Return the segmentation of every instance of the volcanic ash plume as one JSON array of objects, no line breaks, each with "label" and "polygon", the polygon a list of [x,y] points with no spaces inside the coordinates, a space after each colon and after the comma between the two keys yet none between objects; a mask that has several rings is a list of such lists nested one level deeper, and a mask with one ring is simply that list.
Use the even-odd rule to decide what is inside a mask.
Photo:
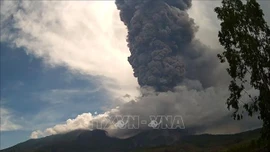
[{"label": "volcanic ash plume", "polygon": [[128,35],[127,40],[131,55],[128,59],[129,63],[132,65],[134,72],[134,76],[138,78],[138,83],[142,86],[151,86],[157,91],[161,92],[171,90],[180,83],[181,83],[185,75],[186,70],[185,69],[186,66],[184,60],[184,55],[193,39],[196,29],[193,19],[189,18],[186,10],[191,7],[191,0],[116,0],[117,7],[120,11],[120,15],[121,19],[128,28]]}]

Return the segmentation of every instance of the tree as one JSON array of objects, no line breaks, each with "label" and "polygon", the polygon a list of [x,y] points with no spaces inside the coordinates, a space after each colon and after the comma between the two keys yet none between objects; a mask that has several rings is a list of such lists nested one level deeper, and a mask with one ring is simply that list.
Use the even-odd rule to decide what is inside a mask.
[{"label": "tree", "polygon": [[[228,62],[229,66],[227,70],[232,79],[229,87],[230,95],[227,101],[228,108],[236,109],[233,114],[234,119],[243,119],[243,111],[238,111],[242,105],[251,117],[254,113],[258,112],[259,116],[258,118],[263,121],[262,137],[269,139],[270,137],[270,32],[269,27],[264,19],[264,15],[262,10],[256,0],[247,0],[245,3],[240,0],[222,0],[222,6],[214,8],[219,20],[221,20],[221,29],[218,34],[219,40],[225,51],[221,54],[217,54],[222,63]],[[257,96],[252,96],[246,91],[247,85],[259,91]],[[246,102],[242,102],[240,98],[247,94],[251,101]]]}]

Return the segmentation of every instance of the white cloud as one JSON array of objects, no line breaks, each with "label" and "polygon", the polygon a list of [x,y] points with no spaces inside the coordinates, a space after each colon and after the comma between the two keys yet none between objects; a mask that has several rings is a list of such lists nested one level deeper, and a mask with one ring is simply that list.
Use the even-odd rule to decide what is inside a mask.
[{"label": "white cloud", "polygon": [[11,112],[7,109],[2,107],[0,107],[0,114],[1,122],[0,131],[10,131],[17,130],[22,128],[23,127],[19,125],[12,121],[15,119],[13,119],[14,117]]},{"label": "white cloud", "polygon": [[[105,76],[101,81],[102,85],[110,91],[114,97],[121,96],[126,94],[137,95],[136,87],[138,86],[136,80],[133,76],[131,67],[127,60],[129,53],[125,40],[127,33],[123,23],[120,22],[119,16],[113,1],[67,1],[55,2],[41,1],[37,2],[23,1],[20,6],[25,10],[15,11],[14,6],[7,4],[0,6],[11,9],[1,9],[1,17],[12,12],[16,27],[19,31],[11,35],[5,27],[0,39],[5,41],[9,40],[18,47],[24,47],[27,51],[45,60],[49,65],[54,66],[64,65],[73,71],[96,76]],[[182,92],[163,94],[142,99],[142,101],[134,105],[128,103],[123,106],[128,112],[135,112],[143,115],[147,115],[147,108],[154,108],[159,109],[177,111],[184,112],[184,115],[188,117],[186,120],[188,125],[200,124],[202,119],[206,120],[209,124],[215,120],[228,114],[224,101],[225,88],[210,88],[200,91],[183,87]],[[193,7],[189,12],[191,16],[200,27],[197,37],[204,43],[214,48],[220,48],[217,38],[217,33],[219,26],[213,9],[220,2],[206,1],[193,1]],[[66,132],[75,129],[91,129],[89,126],[93,120],[104,119],[111,111],[97,116],[87,113],[78,116],[74,119],[67,120],[66,124],[60,124],[41,131],[34,131],[30,137],[34,138],[47,135]],[[172,98],[169,102],[163,102],[168,100],[168,95]],[[214,99],[219,102],[213,102]]]},{"label": "white cloud", "polygon": [[191,18],[193,18],[195,22],[199,27],[199,31],[197,32],[196,37],[203,43],[213,48],[220,49],[221,47],[218,41],[218,32],[220,25],[219,27],[219,22],[216,17],[216,15],[213,9],[221,3],[220,1],[209,1],[205,0],[207,1],[194,1],[192,2],[192,6],[190,10],[188,12]]},{"label": "white cloud", "polygon": [[54,134],[67,132],[70,131],[77,129],[85,129],[89,128],[90,123],[93,118],[92,114],[90,113],[84,113],[80,115],[79,115],[74,119],[68,119],[66,122],[66,124],[58,125],[54,126],[53,128],[49,128],[44,131],[44,132],[39,130],[32,132],[31,136],[29,137],[33,138],[37,138],[43,136],[50,135]]},{"label": "white cloud", "polygon": [[39,137],[43,136],[43,135],[42,131],[38,130],[37,131],[33,131],[30,136],[30,138],[35,139],[39,138]]},{"label": "white cloud", "polygon": [[[110,135],[120,137],[127,136],[133,134],[135,130],[112,129],[113,124],[110,118],[118,115],[123,116],[128,115],[139,116],[139,119],[148,121],[150,115],[173,115],[171,116],[179,115],[183,117],[184,124],[187,129],[196,128],[197,133],[233,133],[261,126],[261,121],[257,120],[257,118],[248,118],[243,121],[234,121],[229,117],[232,112],[227,110],[225,102],[228,95],[226,88],[222,87],[210,87],[206,89],[202,89],[200,83],[198,82],[189,81],[184,84],[177,87],[176,88],[175,92],[164,92],[158,94],[152,90],[141,90],[149,96],[138,98],[136,102],[132,101],[121,105],[117,108],[108,111],[103,114],[93,115],[90,113],[85,113],[76,117],[75,119],[69,119],[65,123],[50,127],[42,131],[36,131],[32,133],[31,137],[39,137],[62,133],[78,129],[87,129],[91,130],[95,128],[94,122],[106,122],[110,127],[106,130]],[[139,129],[150,129],[146,126],[141,124]],[[242,101],[248,101],[248,97],[244,96]],[[251,88],[250,93],[257,94]]]},{"label": "white cloud", "polygon": [[1,36],[1,41],[8,41],[16,45],[16,47],[24,47],[27,52],[35,55],[40,58],[44,59],[46,63],[52,66],[66,66],[72,71],[95,76],[104,77],[99,81],[113,96],[118,97],[126,94],[137,95],[137,82],[133,75],[132,69],[127,60],[127,58],[130,54],[125,40],[127,32],[123,24],[120,20],[114,1],[35,1],[23,1],[20,5],[21,8],[17,12],[14,6],[19,5],[14,2],[12,6],[9,1],[3,3],[1,11],[1,17],[6,20],[11,13],[14,20],[13,28],[17,28],[18,32],[11,32],[7,30],[10,26],[4,26],[5,21],[1,26],[4,31]]},{"label": "white cloud", "polygon": [[[192,3],[192,8],[188,11],[191,17],[194,18],[195,22],[199,27],[199,30],[196,36],[198,38],[205,44],[213,48],[221,49],[221,46],[218,40],[218,32],[220,29],[220,22],[217,18],[217,14],[214,11],[215,7],[221,6],[221,1],[205,0],[202,1],[198,0],[193,0]],[[258,2],[261,6],[262,10],[263,10],[265,15],[265,19],[268,23],[270,26],[270,2],[268,1],[258,0]]]},{"label": "white cloud", "polygon": [[97,120],[100,121],[106,120],[106,117],[108,117],[108,113],[101,114],[96,116],[94,116],[90,113],[85,113],[78,115],[76,118],[67,120],[66,123],[62,124],[55,125],[54,127],[48,128],[43,131],[38,130],[31,133],[30,139],[31,138],[37,138],[45,136],[57,134],[61,133],[65,133],[73,130],[80,129],[90,129],[88,130],[94,129],[89,126],[93,125],[93,121]]}]

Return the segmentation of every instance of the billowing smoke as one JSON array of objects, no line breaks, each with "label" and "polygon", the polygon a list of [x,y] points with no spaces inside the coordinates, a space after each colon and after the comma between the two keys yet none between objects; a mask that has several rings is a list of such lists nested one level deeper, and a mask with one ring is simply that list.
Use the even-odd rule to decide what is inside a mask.
[{"label": "billowing smoke", "polygon": [[[196,132],[212,132],[212,128],[219,133],[237,132],[254,127],[258,122],[250,122],[250,118],[245,121],[232,121],[225,103],[228,96],[228,81],[225,68],[218,63],[217,53],[194,38],[197,27],[186,11],[191,7],[191,0],[117,0],[116,3],[120,13],[122,24],[116,11],[114,2],[110,1],[103,2],[99,1],[94,2],[70,1],[49,3],[24,1],[18,4],[14,1],[4,1],[10,3],[12,10],[8,7],[1,9],[1,14],[8,15],[12,14],[14,20],[6,26],[9,30],[1,30],[4,36],[15,38],[7,41],[18,47],[22,47],[38,57],[44,58],[47,62],[53,65],[63,65],[72,70],[76,70],[93,76],[101,74],[116,83],[106,81],[101,82],[111,90],[120,90],[122,95],[120,88],[126,93],[131,94],[131,101],[133,89],[129,89],[133,82],[132,70],[126,60],[127,56],[124,52],[128,50],[123,42],[126,32],[124,24],[128,27],[128,43],[131,53],[129,61],[134,69],[134,73],[141,86],[152,86],[155,90],[142,87],[141,92],[146,95],[129,102],[116,101],[117,105],[110,105],[105,113],[97,115],[83,114],[74,119],[70,119],[64,124],[57,125],[42,131],[33,132],[32,137],[61,133],[77,129],[95,129],[96,121],[111,125],[113,129],[107,129],[110,134],[120,137],[131,135],[145,129],[151,129],[148,125],[150,115],[178,115],[182,116],[186,129],[192,129]],[[130,115],[139,116],[140,120],[147,120],[146,126],[140,125],[139,130],[121,129],[116,129],[110,118],[118,115],[123,116]],[[104,12],[104,3],[111,3],[109,11]],[[12,7],[16,6],[24,9],[18,11]],[[6,13],[2,13],[3,9],[7,9]],[[37,14],[45,14],[42,18]],[[200,9],[201,4],[195,8]],[[103,18],[108,18],[104,22]]]},{"label": "billowing smoke", "polygon": [[[228,133],[237,132],[251,127],[245,124],[260,125],[256,120],[246,121],[236,125],[228,122],[232,122],[225,104],[226,97],[228,96],[227,85],[227,78],[225,69],[218,64],[217,53],[213,51],[198,40],[195,39],[195,34],[198,28],[188,14],[187,9],[191,7],[191,0],[116,0],[117,7],[120,11],[120,18],[127,27],[128,31],[128,35],[127,40],[131,55],[128,59],[134,70],[134,76],[138,78],[138,81],[141,87],[140,91],[143,95],[135,100],[119,105],[118,109],[113,109],[94,117],[90,114],[84,115],[77,118],[62,125],[57,125],[40,133],[42,135],[54,134],[62,132],[66,132],[78,128],[86,128],[95,129],[99,122],[110,126],[106,129],[110,135],[120,137],[125,137],[133,135],[144,130],[153,129],[147,125],[150,121],[149,117],[161,115],[166,116],[181,116],[183,120],[185,128],[184,132],[209,132]],[[114,126],[116,122],[110,121],[117,116],[130,116],[137,116],[142,120],[147,120],[146,125],[140,124],[138,129],[118,129]],[[129,126],[137,123],[128,121]],[[38,132],[34,132],[32,137],[35,137]],[[161,122],[161,126],[166,123]],[[80,127],[76,124],[82,124]]]},{"label": "billowing smoke", "polygon": [[[205,48],[199,43],[193,40],[197,28],[193,21],[186,12],[191,6],[191,0],[116,0],[117,7],[120,11],[120,17],[123,22],[127,26],[128,32],[127,40],[131,55],[128,59],[129,62],[132,66],[134,71],[134,76],[138,78],[138,82],[140,86],[152,86],[156,91],[161,92],[171,90],[176,86],[182,82],[185,77],[190,78],[194,78],[194,69],[196,72],[199,64],[195,61],[202,56],[202,53]],[[196,47],[201,47],[199,51],[197,51]]]},{"label": "billowing smoke", "polygon": [[[234,121],[230,118],[229,113],[224,102],[226,97],[228,96],[228,92],[222,87],[211,87],[204,89],[198,81],[187,81],[185,80],[183,84],[176,87],[174,91],[163,92],[157,93],[147,88],[140,89],[148,96],[139,97],[136,101],[131,101],[121,105],[117,109],[112,109],[102,114],[95,116],[88,114],[83,114],[72,120],[67,120],[66,124],[60,124],[42,131],[37,131],[33,132],[32,137],[37,137],[60,133],[71,131],[77,129],[94,129],[101,125],[96,124],[102,124],[106,126],[105,130],[108,131],[109,135],[123,138],[131,136],[145,130],[153,129],[148,126],[151,116],[182,116],[183,124],[184,128],[181,133],[205,133],[203,132],[212,133],[234,133],[253,128],[259,127],[262,123],[255,118],[251,119],[249,118],[242,121]],[[139,129],[130,129],[126,128],[122,129],[118,129],[115,125],[115,118],[120,115],[120,120],[123,118],[124,123],[128,122],[126,126],[130,126],[134,125],[139,127]],[[138,123],[132,119],[125,119],[125,116],[137,116],[140,123],[143,120],[147,121],[146,125]],[[165,125],[175,125],[168,122],[161,122],[159,129]],[[250,94],[254,93],[254,90],[249,90]],[[248,97],[242,100],[247,102]]]}]

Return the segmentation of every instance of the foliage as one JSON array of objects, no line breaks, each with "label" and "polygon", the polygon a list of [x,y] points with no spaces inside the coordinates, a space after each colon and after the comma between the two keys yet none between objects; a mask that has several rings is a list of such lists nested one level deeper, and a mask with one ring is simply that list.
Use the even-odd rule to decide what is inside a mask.
[{"label": "foliage", "polygon": [[[218,34],[220,43],[226,49],[223,53],[218,55],[222,63],[227,61],[229,63],[229,67],[227,70],[232,79],[229,86],[230,96],[227,100],[228,109],[232,108],[235,109],[234,118],[240,120],[243,116],[243,112],[239,111],[241,105],[247,111],[250,116],[254,115],[254,113],[259,112],[259,119],[262,119],[263,123],[263,137],[270,139],[270,44],[270,30],[264,18],[264,14],[256,0],[247,0],[245,3],[240,0],[222,0],[222,6],[215,8],[218,18],[221,22],[221,29]],[[257,96],[250,95],[246,90],[249,87],[253,88],[259,92]],[[242,97],[248,95],[251,101],[241,101]]]}]

